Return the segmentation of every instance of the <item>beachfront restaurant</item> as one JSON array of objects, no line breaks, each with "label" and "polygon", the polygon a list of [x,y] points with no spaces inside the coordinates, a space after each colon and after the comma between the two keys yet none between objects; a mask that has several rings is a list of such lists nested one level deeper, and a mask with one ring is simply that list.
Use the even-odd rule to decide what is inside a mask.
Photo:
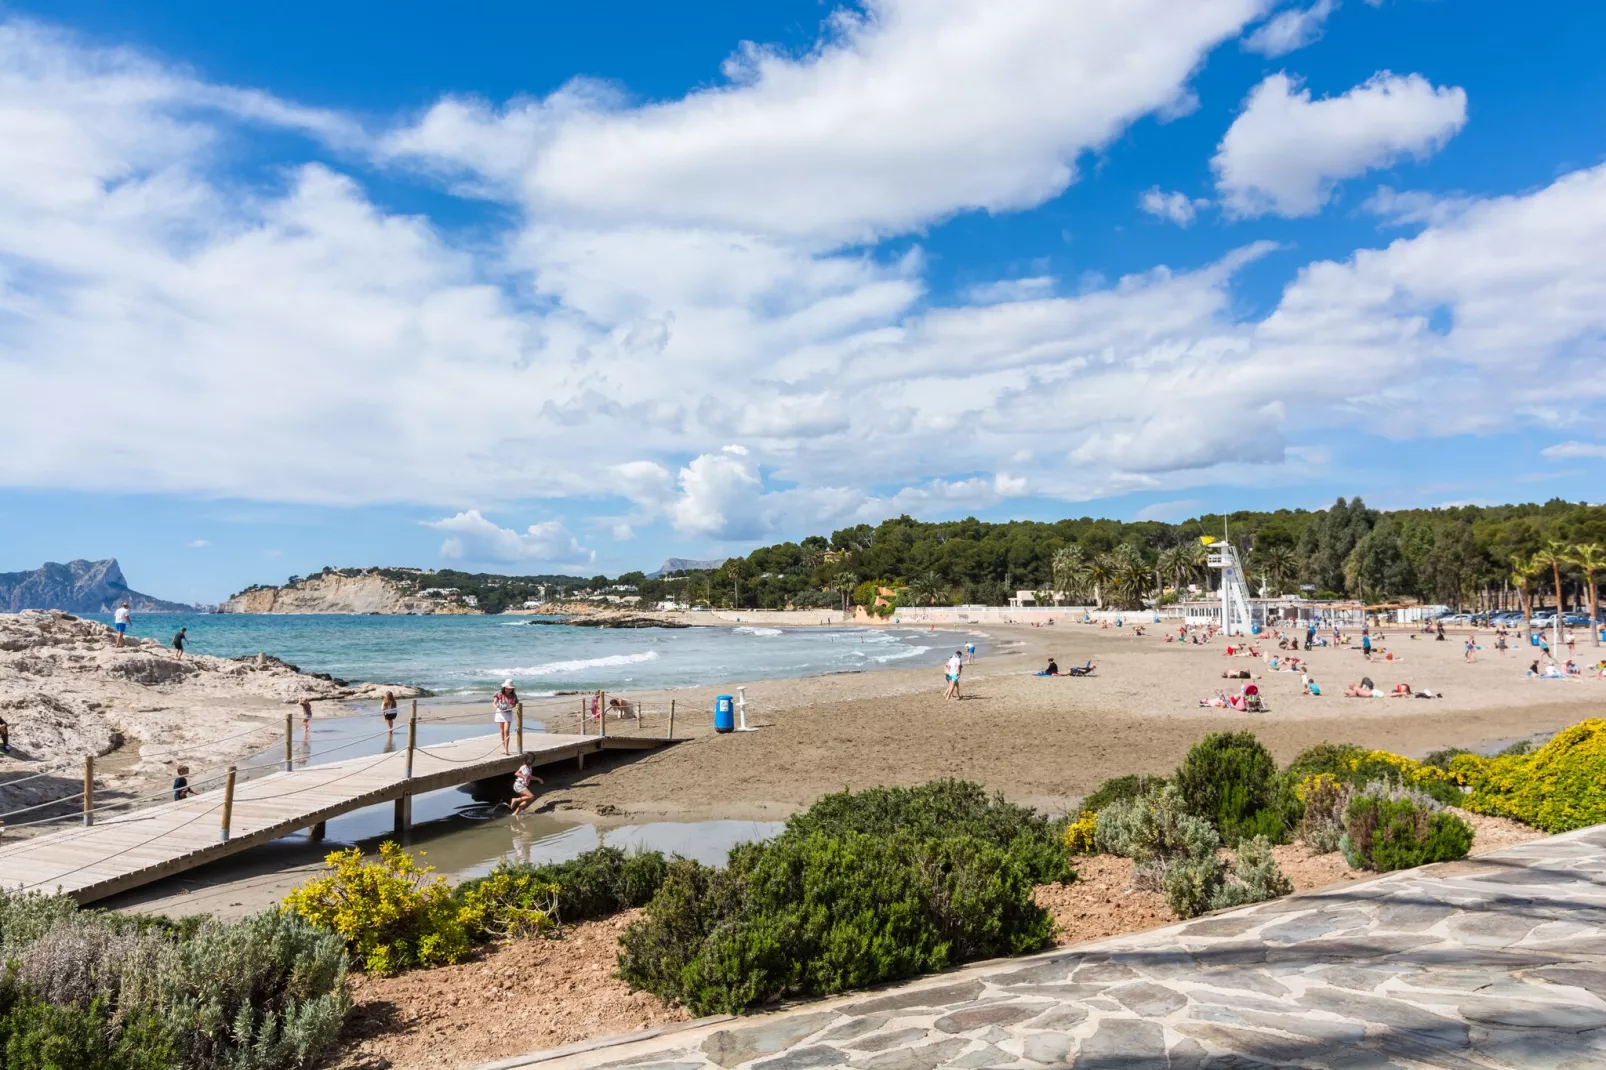
[{"label": "beachfront restaurant", "polygon": [[[1249,599],[1252,623],[1256,628],[1277,627],[1307,627],[1313,623],[1319,628],[1359,628],[1365,623],[1367,608],[1363,603],[1352,601],[1307,600],[1294,595],[1276,598],[1253,598]],[[1167,608],[1166,616],[1183,618],[1189,627],[1222,626],[1222,601],[1218,598],[1192,599],[1175,603]]]}]

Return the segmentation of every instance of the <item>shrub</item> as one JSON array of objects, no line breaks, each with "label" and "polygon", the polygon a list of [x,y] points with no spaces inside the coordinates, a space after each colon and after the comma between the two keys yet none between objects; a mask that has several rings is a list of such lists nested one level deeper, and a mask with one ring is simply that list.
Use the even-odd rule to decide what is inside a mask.
[{"label": "shrub", "polygon": [[500,866],[488,876],[458,890],[459,919],[473,939],[482,940],[492,939],[503,940],[538,935],[549,931],[556,926],[556,904],[559,892],[558,886],[541,880],[526,872],[520,872],[511,867]]},{"label": "shrub", "polygon": [[1083,799],[1080,807],[1083,812],[1096,812],[1114,802],[1129,800],[1158,791],[1166,782],[1166,777],[1127,775],[1106,780],[1094,792]]},{"label": "shrub", "polygon": [[1362,748],[1348,744],[1320,743],[1297,755],[1286,771],[1298,782],[1312,775],[1325,773],[1346,781],[1353,771],[1355,760],[1365,753]]},{"label": "shrub", "polygon": [[1554,834],[1606,821],[1606,723],[1606,719],[1594,718],[1567,728],[1531,754],[1482,758],[1467,753],[1452,760],[1451,772],[1469,786],[1464,806],[1476,812],[1510,817]]},{"label": "shrub", "polygon": [[476,896],[481,885],[490,880],[511,881],[522,887],[556,886],[555,900],[549,909],[555,921],[569,923],[609,915],[622,910],[643,906],[655,895],[665,876],[667,864],[662,853],[654,851],[626,852],[620,848],[604,846],[584,853],[569,861],[536,866],[502,863],[486,877],[463,882],[458,889],[458,896],[467,904],[467,896]]},{"label": "shrub", "polygon": [[1318,853],[1328,853],[1338,850],[1345,828],[1345,814],[1353,789],[1344,781],[1329,773],[1319,773],[1304,777],[1295,791],[1305,806],[1299,827],[1299,838]]},{"label": "shrub", "polygon": [[1272,852],[1272,843],[1266,837],[1258,836],[1241,842],[1237,850],[1232,871],[1222,882],[1211,898],[1211,909],[1221,909],[1263,901],[1289,894],[1293,891],[1293,886],[1277,865]]},{"label": "shrub", "polygon": [[1212,909],[1259,901],[1288,893],[1292,888],[1270,855],[1271,841],[1262,835],[1241,840],[1234,872],[1229,878],[1219,857],[1220,840],[1210,823],[1184,811],[1179,791],[1170,784],[1143,798],[1116,803],[1097,814],[1095,840],[1099,849],[1135,860],[1134,886],[1163,892],[1172,911],[1184,919]]},{"label": "shrub", "polygon": [[1097,825],[1097,814],[1084,810],[1075,820],[1067,823],[1062,831],[1062,841],[1067,851],[1073,854],[1089,854],[1095,850],[1095,832]]},{"label": "shrub", "polygon": [[1048,820],[963,782],[941,781],[911,789],[882,789],[829,796],[792,820],[776,840],[733,848],[726,868],[714,869],[679,859],[672,862],[646,914],[622,935],[618,973],[633,986],[682,1003],[697,1014],[739,1011],[754,1004],[792,995],[821,995],[940,969],[970,960],[1036,950],[1052,938],[1052,920],[1031,898],[1034,884],[1074,877]]},{"label": "shrub", "polygon": [[1465,821],[1440,809],[1436,801],[1422,793],[1377,782],[1355,793],[1346,810],[1346,830],[1341,845],[1350,866],[1385,872],[1465,857],[1473,841],[1473,830]]},{"label": "shrub", "polygon": [[1381,780],[1393,782],[1418,789],[1445,805],[1458,804],[1462,799],[1463,793],[1451,773],[1434,765],[1418,762],[1386,751],[1370,751],[1356,757],[1352,763],[1351,783],[1358,786]]},{"label": "shrub", "polygon": [[1249,731],[1209,734],[1190,750],[1176,775],[1177,786],[1187,811],[1210,822],[1225,841],[1231,845],[1246,837],[1263,834],[1281,840],[1286,834],[1284,813],[1285,793],[1274,759]]},{"label": "shrub", "polygon": [[1465,748],[1452,747],[1431,751],[1423,760],[1423,764],[1435,767],[1448,772],[1452,760],[1459,755],[1473,753]]},{"label": "shrub", "polygon": [[352,956],[367,973],[392,973],[417,965],[445,965],[463,960],[471,951],[471,942],[452,893],[442,877],[431,877],[433,867],[421,865],[392,842],[381,843],[379,860],[366,863],[359,848],[333,852],[325,860],[331,872],[295,889],[283,901],[284,908],[345,938]]},{"label": "shrub", "polygon": [[205,918],[183,925],[78,909],[61,897],[0,896],[0,920],[10,964],[0,984],[0,1066],[148,1070],[179,1066],[201,1070],[279,1070],[314,1064],[331,1048],[350,1009],[343,941],[298,919],[269,911],[234,923]]}]

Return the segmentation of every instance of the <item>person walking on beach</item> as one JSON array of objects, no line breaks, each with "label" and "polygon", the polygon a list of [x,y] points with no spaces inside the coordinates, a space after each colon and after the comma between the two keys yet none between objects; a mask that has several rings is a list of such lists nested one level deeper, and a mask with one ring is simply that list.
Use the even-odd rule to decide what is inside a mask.
[{"label": "person walking on beach", "polygon": [[945,675],[947,683],[947,687],[944,695],[945,699],[960,699],[959,689],[960,677],[963,666],[963,659],[960,651],[956,650],[945,666]]},{"label": "person walking on beach", "polygon": [[124,648],[125,634],[131,622],[129,603],[125,601],[114,611],[114,626],[116,634],[115,649]]},{"label": "person walking on beach", "polygon": [[393,734],[398,712],[396,699],[391,691],[386,691],[382,699],[381,712],[387,723],[387,734]]},{"label": "person walking on beach", "polygon": [[498,726],[504,753],[509,754],[511,725],[518,700],[513,681],[509,679],[503,682],[501,688],[493,698],[494,721]]},{"label": "person walking on beach", "polygon": [[967,664],[974,663],[976,648],[975,642],[971,641],[966,644],[966,655],[965,660]]},{"label": "person walking on beach", "polygon": [[310,742],[310,727],[312,716],[312,707],[309,695],[303,694],[299,699],[299,705],[301,710],[304,742]]},{"label": "person walking on beach", "polygon": [[514,795],[510,803],[512,816],[517,817],[526,808],[536,800],[530,784],[544,784],[543,780],[533,774],[534,753],[524,753],[521,765],[515,773],[513,785]]},{"label": "person walking on beach", "polygon": [[182,626],[172,639],[172,645],[176,652],[179,659],[182,659],[183,655],[185,642],[187,641],[187,626]]},{"label": "person walking on beach", "polygon": [[1465,643],[1465,648],[1464,659],[1466,663],[1473,663],[1476,659],[1476,654],[1477,646],[1475,637],[1469,636]]}]

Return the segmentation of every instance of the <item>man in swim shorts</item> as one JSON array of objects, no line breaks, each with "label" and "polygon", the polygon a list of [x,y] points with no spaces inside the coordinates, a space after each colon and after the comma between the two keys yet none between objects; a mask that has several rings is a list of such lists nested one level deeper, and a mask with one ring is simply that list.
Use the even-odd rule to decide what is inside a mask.
[{"label": "man in swim shorts", "polygon": [[115,647],[119,649],[123,648],[126,632],[131,620],[129,605],[125,600],[114,612],[114,626],[116,633]]}]

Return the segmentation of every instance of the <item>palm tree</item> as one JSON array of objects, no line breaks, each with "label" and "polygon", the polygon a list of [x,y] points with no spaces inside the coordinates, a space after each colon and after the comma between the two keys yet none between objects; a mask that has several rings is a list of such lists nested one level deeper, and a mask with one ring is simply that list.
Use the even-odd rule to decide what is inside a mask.
[{"label": "palm tree", "polygon": [[837,573],[832,582],[832,589],[842,595],[842,610],[845,616],[849,611],[849,600],[853,591],[861,583],[858,575],[850,571],[842,571]]},{"label": "palm tree", "polygon": [[1606,549],[1599,544],[1580,544],[1572,547],[1568,554],[1568,560],[1585,573],[1590,611],[1590,623],[1589,628],[1592,644],[1597,647],[1601,645],[1598,595],[1595,577],[1597,572],[1606,571]]},{"label": "palm tree", "polygon": [[1533,608],[1530,593],[1530,586],[1541,570],[1541,566],[1534,560],[1525,560],[1520,557],[1513,557],[1511,561],[1512,568],[1511,581],[1517,587],[1523,616],[1523,642],[1531,641],[1532,626],[1531,621]]},{"label": "palm tree", "polygon": [[1104,606],[1103,595],[1112,582],[1115,564],[1110,554],[1102,554],[1086,562],[1086,582],[1091,591],[1097,609],[1103,610]]},{"label": "palm tree", "polygon": [[1148,570],[1140,550],[1129,543],[1123,543],[1104,556],[1109,577],[1109,585],[1124,608],[1139,608],[1149,583]]},{"label": "palm tree", "polygon": [[1295,556],[1289,546],[1275,545],[1259,551],[1253,555],[1259,571],[1273,594],[1282,594],[1296,569]]},{"label": "palm tree", "polygon": [[911,581],[909,587],[910,595],[916,605],[924,604],[933,605],[946,595],[946,589],[939,575],[929,571]]},{"label": "palm tree", "polygon": [[1073,544],[1057,549],[1053,555],[1051,568],[1055,589],[1068,597],[1079,598],[1085,594],[1089,582],[1090,570],[1085,552],[1080,545]]},{"label": "palm tree", "polygon": [[1533,562],[1542,569],[1547,566],[1552,570],[1556,602],[1556,613],[1559,621],[1563,606],[1560,572],[1561,565],[1570,563],[1569,549],[1559,541],[1551,540],[1533,556]]}]

